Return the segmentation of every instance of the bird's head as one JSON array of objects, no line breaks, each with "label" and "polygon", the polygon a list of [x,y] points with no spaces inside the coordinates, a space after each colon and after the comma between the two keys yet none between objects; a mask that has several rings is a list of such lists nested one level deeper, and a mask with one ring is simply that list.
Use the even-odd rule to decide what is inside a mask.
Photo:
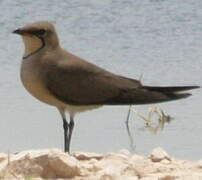
[{"label": "bird's head", "polygon": [[23,39],[25,47],[25,55],[23,56],[26,56],[38,50],[44,49],[53,49],[58,47],[59,45],[59,41],[54,26],[50,23],[46,21],[39,21],[25,26],[21,28],[14,30],[13,33],[21,35]]}]

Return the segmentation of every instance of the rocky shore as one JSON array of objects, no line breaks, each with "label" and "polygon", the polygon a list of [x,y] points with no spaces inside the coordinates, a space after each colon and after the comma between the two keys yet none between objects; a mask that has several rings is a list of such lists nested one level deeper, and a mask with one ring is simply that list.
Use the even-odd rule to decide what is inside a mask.
[{"label": "rocky shore", "polygon": [[202,160],[197,161],[179,160],[169,156],[162,148],[155,148],[148,157],[135,154],[131,154],[126,150],[122,150],[117,153],[112,152],[110,153],[102,154],[82,152],[76,152],[70,155],[57,149],[37,150],[24,151],[14,154],[0,153],[0,179],[25,180],[59,179],[60,180],[64,179],[73,180],[202,180]]}]

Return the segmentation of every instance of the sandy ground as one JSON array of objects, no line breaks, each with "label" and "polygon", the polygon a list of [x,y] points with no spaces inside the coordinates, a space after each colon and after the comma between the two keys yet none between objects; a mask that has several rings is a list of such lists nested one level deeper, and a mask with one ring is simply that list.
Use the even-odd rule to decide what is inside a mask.
[{"label": "sandy ground", "polygon": [[162,148],[155,148],[148,157],[135,154],[131,154],[126,150],[122,150],[117,153],[112,152],[104,154],[81,152],[76,152],[70,155],[57,149],[35,150],[24,151],[14,154],[0,153],[0,179],[34,180],[49,179],[53,179],[88,180],[202,180],[202,161],[197,161],[179,160],[169,156]]}]

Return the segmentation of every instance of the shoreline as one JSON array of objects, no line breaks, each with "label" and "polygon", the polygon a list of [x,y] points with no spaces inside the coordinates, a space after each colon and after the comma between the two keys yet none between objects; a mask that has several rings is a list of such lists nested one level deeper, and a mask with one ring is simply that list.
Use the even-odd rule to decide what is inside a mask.
[{"label": "shoreline", "polygon": [[30,150],[12,154],[0,153],[0,179],[40,180],[45,179],[53,179],[90,180],[176,180],[193,180],[202,179],[202,160],[195,161],[187,160],[180,160],[168,155],[166,151],[159,147],[153,150],[148,156],[144,156],[136,154],[132,154],[127,150],[122,150],[116,153],[112,152],[101,154],[90,152],[75,152],[70,155],[58,149]]}]

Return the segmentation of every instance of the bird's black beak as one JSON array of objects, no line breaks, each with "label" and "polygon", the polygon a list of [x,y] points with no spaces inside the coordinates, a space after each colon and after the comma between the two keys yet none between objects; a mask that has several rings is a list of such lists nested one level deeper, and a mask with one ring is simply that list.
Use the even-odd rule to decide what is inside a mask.
[{"label": "bird's black beak", "polygon": [[42,29],[21,29],[23,28],[19,29],[21,28],[14,30],[13,33],[21,35],[29,34],[32,35],[39,37],[44,35],[46,32],[46,30]]},{"label": "bird's black beak", "polygon": [[22,35],[24,32],[25,34],[25,31],[21,29],[17,29],[15,30],[11,33]]}]

